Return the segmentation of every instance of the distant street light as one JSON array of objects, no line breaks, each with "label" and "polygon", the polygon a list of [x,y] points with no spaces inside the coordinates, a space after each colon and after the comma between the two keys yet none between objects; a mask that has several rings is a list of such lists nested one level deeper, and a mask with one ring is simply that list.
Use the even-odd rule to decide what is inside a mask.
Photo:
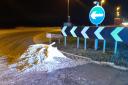
[{"label": "distant street light", "polygon": [[120,9],[119,5],[116,10],[119,11]]},{"label": "distant street light", "polygon": [[119,17],[120,15],[120,6],[117,6],[116,9],[116,17]]}]

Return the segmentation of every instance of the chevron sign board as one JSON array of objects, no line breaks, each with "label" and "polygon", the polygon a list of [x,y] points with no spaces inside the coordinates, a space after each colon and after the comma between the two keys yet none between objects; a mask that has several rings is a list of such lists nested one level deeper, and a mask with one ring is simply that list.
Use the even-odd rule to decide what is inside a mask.
[{"label": "chevron sign board", "polygon": [[76,28],[77,30],[77,26],[76,26],[72,27],[72,28],[70,32],[73,37],[77,37],[76,33],[75,32]]},{"label": "chevron sign board", "polygon": [[94,33],[98,39],[103,40],[104,40],[104,39],[100,33],[101,33],[101,31],[105,28],[103,27],[99,27]]},{"label": "chevron sign board", "polygon": [[67,28],[67,26],[65,26],[62,28],[62,32],[63,36],[67,36],[66,32],[65,32]]},{"label": "chevron sign board", "polygon": [[107,40],[112,40],[120,42],[124,42],[124,43],[128,44],[128,28],[124,27],[106,27],[108,26],[104,27],[100,26],[102,27],[96,27],[82,26],[73,26],[69,27],[65,26],[63,27],[62,28],[62,32],[63,36],[69,36],[78,37],[82,37],[86,39],[92,39]]},{"label": "chevron sign board", "polygon": [[113,31],[111,33],[112,37],[116,40],[114,41],[121,41],[122,42],[123,41],[118,34],[125,28],[123,27],[118,27]]},{"label": "chevron sign board", "polygon": [[84,38],[89,38],[89,37],[86,32],[88,32],[86,31],[90,28],[88,27],[84,27],[82,31],[81,30],[81,34],[82,34]]}]

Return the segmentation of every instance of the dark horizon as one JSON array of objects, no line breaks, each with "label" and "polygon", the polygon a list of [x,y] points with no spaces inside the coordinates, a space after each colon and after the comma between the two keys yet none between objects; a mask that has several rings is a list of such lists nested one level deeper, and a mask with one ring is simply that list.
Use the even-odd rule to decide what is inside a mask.
[{"label": "dark horizon", "polygon": [[[37,0],[39,1],[31,0],[10,0],[1,0],[0,7],[0,27],[26,26],[62,26],[65,21],[66,23],[67,19],[67,0],[50,0],[52,1],[44,0]],[[92,25],[89,20],[88,16],[90,9],[94,6],[93,1],[95,0],[70,0],[70,8],[71,22],[75,25]],[[115,8],[117,5],[121,6],[121,14],[122,16],[127,18],[128,11],[127,13],[126,9],[128,8],[127,3],[128,5],[128,0],[105,0],[107,1],[105,5],[103,6],[105,9],[106,13],[106,17],[102,25],[109,25],[113,24],[114,20],[114,12]]]}]

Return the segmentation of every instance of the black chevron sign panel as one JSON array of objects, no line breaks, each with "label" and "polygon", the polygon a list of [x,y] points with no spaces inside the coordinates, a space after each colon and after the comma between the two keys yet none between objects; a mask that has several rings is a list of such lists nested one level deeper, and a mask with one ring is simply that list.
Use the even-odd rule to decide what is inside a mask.
[{"label": "black chevron sign panel", "polygon": [[78,37],[82,37],[88,39],[92,39],[107,40],[112,40],[120,42],[124,42],[124,43],[128,44],[128,28],[126,27],[113,27],[103,26],[105,27],[101,26],[97,27],[83,26],[75,26],[67,27],[69,26],[66,26],[62,27],[62,32],[63,36],[67,37],[66,36]]}]

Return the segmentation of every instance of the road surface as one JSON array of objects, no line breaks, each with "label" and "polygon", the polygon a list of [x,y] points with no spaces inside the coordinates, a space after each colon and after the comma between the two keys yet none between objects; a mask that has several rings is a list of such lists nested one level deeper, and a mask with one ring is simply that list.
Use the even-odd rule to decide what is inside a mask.
[{"label": "road surface", "polygon": [[[47,32],[60,31],[60,28],[59,27],[55,27],[49,28],[48,27],[44,28],[43,27],[41,28],[20,28],[4,30],[5,29],[0,30],[0,56],[6,56],[8,60],[9,65],[10,63],[14,63],[15,62],[17,58],[19,58],[22,53],[29,47],[27,46],[37,43],[44,43],[48,42],[48,38],[47,40],[46,37],[45,38]],[[40,38],[41,35],[43,37],[41,38],[43,39],[37,39],[38,37],[39,35],[39,38]]]},{"label": "road surface", "polygon": [[103,66],[94,64],[86,64],[84,65],[83,65],[71,68],[63,69],[59,70],[49,73],[40,73],[42,72],[37,73],[35,72],[26,74],[22,79],[15,83],[15,85],[128,85],[128,72],[126,71],[121,71],[107,66]]}]

